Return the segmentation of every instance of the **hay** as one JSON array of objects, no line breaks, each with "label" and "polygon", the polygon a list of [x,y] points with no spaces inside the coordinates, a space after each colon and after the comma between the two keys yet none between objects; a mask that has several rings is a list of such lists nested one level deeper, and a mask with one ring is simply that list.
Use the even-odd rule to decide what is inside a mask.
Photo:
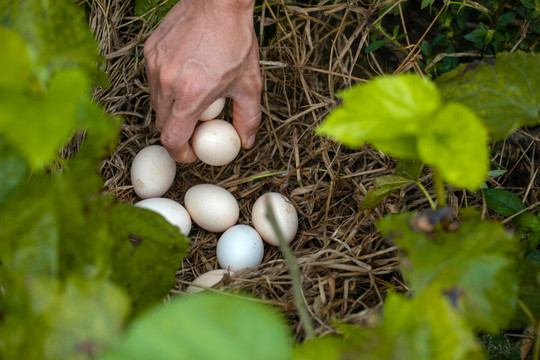
[{"label": "hay", "polygon": [[[387,290],[408,291],[400,278],[396,245],[378,235],[374,223],[385,214],[430,207],[424,196],[414,185],[405,186],[372,211],[359,211],[363,197],[378,176],[392,173],[396,163],[392,159],[367,147],[352,151],[331,141],[314,135],[314,129],[338,103],[337,92],[379,74],[412,70],[422,72],[415,62],[418,52],[408,57],[390,46],[366,55],[364,50],[369,40],[370,31],[384,2],[362,7],[355,2],[330,5],[323,1],[318,5],[285,6],[281,0],[272,6],[266,1],[256,12],[256,27],[260,40],[261,67],[264,83],[262,100],[263,120],[258,132],[256,146],[249,150],[243,150],[234,162],[224,167],[212,167],[199,162],[187,165],[179,164],[175,184],[165,196],[183,203],[183,196],[187,189],[199,183],[212,183],[226,187],[238,200],[241,208],[240,223],[251,224],[251,206],[259,195],[268,191],[281,192],[292,200],[300,216],[298,236],[291,245],[301,269],[304,295],[317,334],[332,333],[332,319],[364,325],[380,306]],[[131,161],[140,148],[159,142],[159,134],[154,126],[149,93],[144,71],[143,44],[153,28],[141,18],[134,17],[131,2],[114,0],[85,0],[89,10],[90,25],[100,44],[112,86],[108,90],[96,89],[95,97],[111,113],[124,117],[120,144],[100,169],[105,181],[105,190],[115,194],[120,201],[132,203],[138,200],[130,184],[129,173]],[[291,282],[286,265],[278,249],[266,246],[263,263],[255,268],[236,273],[223,281],[227,289],[254,294],[263,301],[276,305],[288,316],[297,340],[304,338],[293,303]],[[195,225],[191,233],[192,245],[177,274],[177,283],[172,293],[180,293],[198,275],[218,267],[215,252],[218,235],[206,232]],[[529,180],[514,190],[533,204],[540,196],[539,184],[533,180],[538,176],[538,157],[518,144],[504,142],[493,158],[511,169],[516,152],[522,155],[519,164],[529,171]],[[475,205],[489,215],[479,195],[460,190],[450,192],[450,205],[454,208]],[[417,27],[406,40],[410,50],[425,33]],[[533,148],[539,145],[539,139],[524,131]],[[511,171],[495,184],[501,186],[513,176]],[[227,104],[225,119],[231,119],[231,104]],[[425,30],[436,15],[421,24]],[[422,183],[429,184],[429,174],[425,173]],[[400,2],[387,2],[399,7]]]}]

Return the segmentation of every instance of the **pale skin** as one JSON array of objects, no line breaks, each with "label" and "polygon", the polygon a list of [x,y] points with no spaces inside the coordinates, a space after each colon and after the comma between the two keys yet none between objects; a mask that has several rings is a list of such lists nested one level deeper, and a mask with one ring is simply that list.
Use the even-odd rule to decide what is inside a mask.
[{"label": "pale skin", "polygon": [[259,66],[258,46],[253,24],[253,12],[254,0],[181,0],[169,12],[144,45],[144,53],[150,90],[152,108],[156,113],[156,126],[161,133],[161,142],[175,160],[182,163],[194,162],[197,158],[188,142],[197,123],[199,116],[211,103],[220,97],[232,98],[233,108],[233,124],[241,139],[244,149],[253,146],[257,127],[261,120],[260,98],[262,83]]}]

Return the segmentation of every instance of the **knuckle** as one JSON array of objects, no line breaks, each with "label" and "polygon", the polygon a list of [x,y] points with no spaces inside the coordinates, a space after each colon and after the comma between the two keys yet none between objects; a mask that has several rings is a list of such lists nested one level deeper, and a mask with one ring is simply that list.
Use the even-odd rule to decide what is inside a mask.
[{"label": "knuckle", "polygon": [[176,139],[171,133],[167,132],[162,132],[160,138],[160,140],[162,144],[165,148],[171,148],[176,147],[177,143],[177,141]]},{"label": "knuckle", "polygon": [[148,59],[149,58],[153,48],[153,43],[152,45],[151,40],[150,38],[144,43],[143,50],[143,54],[146,59]]},{"label": "knuckle", "polygon": [[161,67],[159,72],[158,79],[160,86],[165,88],[169,88],[173,87],[175,82],[174,79],[175,74],[174,73],[174,68],[169,66],[165,66]]},{"label": "knuckle", "polygon": [[203,91],[203,87],[201,86],[201,82],[197,79],[193,77],[185,77],[181,83],[178,89],[178,94],[180,98],[190,99],[198,97],[202,95]]},{"label": "knuckle", "polygon": [[154,52],[156,44],[156,32],[155,32],[150,36],[149,36],[147,40],[145,42],[143,47],[143,51],[144,57],[148,57],[150,54]]}]

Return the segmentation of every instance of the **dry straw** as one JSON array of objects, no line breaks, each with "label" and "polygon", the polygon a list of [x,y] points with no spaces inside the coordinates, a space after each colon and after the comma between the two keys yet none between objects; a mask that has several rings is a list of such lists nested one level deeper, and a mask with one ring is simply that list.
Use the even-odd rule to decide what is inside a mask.
[{"label": "dry straw", "polygon": [[[380,74],[407,71],[422,72],[416,62],[420,55],[406,52],[418,49],[415,42],[423,36],[434,17],[411,24],[404,22],[401,6],[404,1],[387,1],[365,6],[358,2],[345,2],[287,5],[281,0],[272,3],[266,1],[256,9],[255,20],[260,43],[261,66],[264,83],[262,101],[263,120],[258,132],[256,146],[249,150],[243,150],[234,162],[224,167],[211,167],[200,162],[179,166],[175,183],[165,196],[183,203],[183,196],[187,189],[199,183],[213,183],[225,187],[238,199],[241,209],[240,223],[251,224],[251,206],[259,195],[268,191],[281,192],[292,200],[300,217],[298,236],[291,245],[300,269],[303,293],[316,334],[333,333],[332,320],[361,324],[368,323],[372,314],[379,309],[387,290],[408,291],[400,278],[397,247],[390,241],[381,237],[376,230],[375,222],[387,213],[430,207],[422,192],[413,185],[405,186],[376,209],[360,212],[361,200],[377,176],[393,173],[395,161],[367,147],[351,150],[314,134],[314,129],[338,103],[337,92]],[[86,0],[91,27],[98,39],[112,85],[110,89],[96,89],[95,97],[110,113],[122,116],[125,120],[121,130],[121,142],[113,154],[103,163],[101,171],[105,180],[105,190],[114,193],[120,201],[132,203],[138,200],[129,182],[129,170],[134,155],[142,148],[159,142],[159,134],[154,126],[147,80],[144,70],[143,45],[153,28],[141,18],[133,16],[133,5],[130,1],[110,0]],[[254,294],[263,301],[276,305],[287,315],[298,341],[304,337],[294,305],[291,281],[285,261],[278,248],[267,246],[263,263],[255,268],[236,273],[222,281],[229,290]],[[215,251],[218,236],[194,226],[191,235],[192,245],[177,273],[177,283],[172,293],[181,293],[196,276],[218,267]],[[531,174],[514,188],[528,200],[540,198],[539,184],[533,181],[538,174],[538,160],[522,145],[504,142],[493,158],[510,169],[514,166]],[[393,10],[398,10],[401,27],[416,26],[404,40],[403,49],[390,45],[374,53],[365,54],[373,24]],[[482,209],[482,198],[472,192],[451,191],[449,201],[452,207],[475,205]],[[537,148],[538,139],[524,131],[524,137]],[[229,103],[225,118],[230,119],[231,111]],[[430,183],[427,172],[422,183]],[[381,12],[382,5],[389,5],[386,11]],[[491,180],[491,186],[500,185]]]}]

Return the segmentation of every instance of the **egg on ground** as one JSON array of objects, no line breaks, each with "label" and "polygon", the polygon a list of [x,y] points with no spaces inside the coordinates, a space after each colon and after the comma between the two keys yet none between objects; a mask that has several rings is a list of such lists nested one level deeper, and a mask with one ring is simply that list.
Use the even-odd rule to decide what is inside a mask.
[{"label": "egg on ground", "polygon": [[227,190],[217,185],[209,184],[200,184],[192,187],[187,191],[184,197],[184,204],[192,219],[197,225],[206,230],[212,232],[223,232],[236,223],[239,217],[239,208],[238,203],[234,196]]},{"label": "egg on ground", "polygon": [[136,203],[135,206],[148,209],[157,213],[164,217],[169,223],[178,227],[181,233],[187,236],[191,230],[191,219],[189,214],[185,208],[180,204],[173,200],[165,198],[149,198]]},{"label": "egg on ground", "polygon": [[165,148],[159,145],[151,145],[139,151],[136,155],[131,166],[131,180],[135,193],[142,199],[159,197],[166,193],[173,183],[176,173],[176,162],[169,154]]},{"label": "egg on ground", "polygon": [[254,227],[265,241],[270,244],[275,246],[279,246],[279,240],[272,225],[267,217],[267,204],[271,205],[279,227],[286,241],[291,242],[296,235],[298,227],[298,217],[297,212],[293,204],[284,196],[275,192],[268,192],[258,198],[253,205],[252,210],[252,222]]},{"label": "egg on ground", "polygon": [[216,251],[218,262],[221,268],[236,271],[259,265],[262,261],[264,254],[264,245],[260,236],[256,230],[249,226],[240,224],[230,228],[222,234],[218,241]]},{"label": "egg on ground", "polygon": [[215,269],[217,270],[212,270],[202,274],[195,279],[193,281],[187,288],[186,291],[189,293],[195,293],[200,292],[205,290],[205,288],[210,288],[214,286],[220,282],[228,271],[224,269]]},{"label": "egg on ground", "polygon": [[214,101],[200,116],[199,120],[202,121],[206,121],[214,119],[220,114],[223,109],[225,105],[225,101],[226,101],[225,97],[221,97]]}]

